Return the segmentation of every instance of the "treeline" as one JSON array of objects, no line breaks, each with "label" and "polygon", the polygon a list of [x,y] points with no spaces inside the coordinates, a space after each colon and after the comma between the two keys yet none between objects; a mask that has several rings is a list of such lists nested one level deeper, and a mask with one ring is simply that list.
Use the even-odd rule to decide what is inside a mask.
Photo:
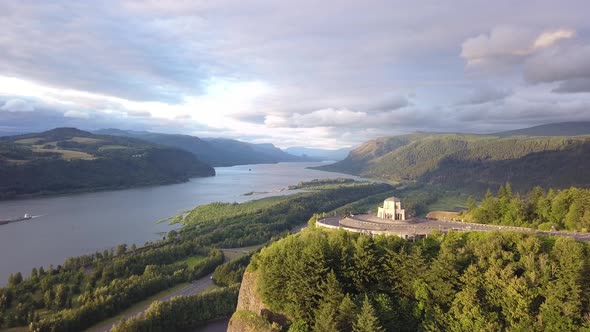
[{"label": "treeline", "polygon": [[138,332],[181,331],[200,326],[208,321],[226,317],[235,311],[238,296],[239,286],[235,285],[232,287],[227,287],[201,294],[177,297],[165,302],[154,302],[150,306],[143,314],[121,322],[112,328],[110,332]]},{"label": "treeline", "polygon": [[461,215],[465,220],[478,223],[506,225],[528,227],[544,230],[559,230],[588,231],[590,227],[590,190],[586,189],[572,188],[561,190],[549,189],[546,193],[541,187],[536,187],[525,195],[521,195],[512,191],[509,183],[499,188],[496,197],[488,190],[483,200],[478,205],[472,198],[468,203],[468,210]]},{"label": "treeline", "polygon": [[413,243],[394,236],[377,236],[373,238],[355,233],[312,229],[279,241],[255,256],[249,268],[257,272],[260,295],[273,312],[292,318],[290,331],[558,331],[589,330],[590,278],[587,272],[590,267],[589,248],[587,244],[564,237],[546,237],[517,233],[463,233],[433,234],[426,239]]},{"label": "treeline", "polygon": [[288,186],[289,191],[290,190],[305,189],[317,187],[332,186],[336,185],[349,184],[355,182],[355,179],[346,178],[338,178],[334,179],[316,179],[309,181],[301,181],[296,185],[292,185]]}]

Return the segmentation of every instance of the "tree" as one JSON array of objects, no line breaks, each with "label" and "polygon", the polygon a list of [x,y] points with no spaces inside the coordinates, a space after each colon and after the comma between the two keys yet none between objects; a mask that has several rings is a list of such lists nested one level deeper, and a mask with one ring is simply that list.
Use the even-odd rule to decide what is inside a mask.
[{"label": "tree", "polygon": [[121,244],[117,246],[116,252],[116,256],[120,256],[124,255],[127,251],[127,245],[125,244]]},{"label": "tree", "polygon": [[339,306],[337,315],[338,331],[344,332],[348,332],[352,331],[352,327],[356,316],[357,307],[348,294],[346,294]]},{"label": "tree", "polygon": [[20,284],[23,280],[22,274],[19,272],[17,272],[17,273],[9,275],[8,282],[9,286],[14,287],[15,287]]},{"label": "tree", "polygon": [[369,300],[367,295],[365,295],[360,312],[357,316],[357,320],[353,325],[353,332],[380,332],[385,330],[380,326],[374,309]]}]

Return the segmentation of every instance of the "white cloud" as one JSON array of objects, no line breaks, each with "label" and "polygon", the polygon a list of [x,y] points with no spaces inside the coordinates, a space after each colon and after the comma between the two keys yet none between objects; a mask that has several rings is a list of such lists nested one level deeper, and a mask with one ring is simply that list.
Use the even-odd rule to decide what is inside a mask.
[{"label": "white cloud", "polygon": [[488,34],[481,34],[475,37],[467,39],[462,45],[462,50],[461,55],[467,62],[467,66],[481,66],[498,64],[500,62],[511,62],[518,61],[534,53],[538,50],[549,47],[564,39],[569,39],[575,36],[575,30],[565,28],[547,31],[539,34],[529,28],[525,28],[512,26],[500,26],[495,28]]},{"label": "white cloud", "polygon": [[0,107],[0,110],[11,112],[30,112],[35,110],[34,106],[28,102],[24,100],[20,99],[11,99],[6,101],[2,107]]},{"label": "white cloud", "polygon": [[69,118],[84,119],[88,119],[90,118],[90,114],[86,112],[75,110],[69,110],[64,113],[64,117]]},{"label": "white cloud", "polygon": [[536,49],[548,47],[554,44],[558,41],[562,39],[569,39],[575,36],[575,30],[569,29],[557,29],[559,30],[545,32],[538,36],[534,43],[533,47]]},{"label": "white cloud", "polygon": [[151,113],[147,111],[129,110],[125,112],[127,113],[126,114],[131,117],[151,117],[152,115]]}]

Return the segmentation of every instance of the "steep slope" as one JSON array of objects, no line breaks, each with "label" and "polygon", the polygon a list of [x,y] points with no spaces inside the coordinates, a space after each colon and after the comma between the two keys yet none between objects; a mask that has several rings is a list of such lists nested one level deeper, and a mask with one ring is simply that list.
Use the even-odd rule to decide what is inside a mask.
[{"label": "steep slope", "polygon": [[573,137],[509,137],[505,138],[475,135],[447,134],[413,134],[369,141],[351,152],[345,160],[334,164],[320,167],[318,169],[348,173],[397,181],[413,181],[462,187],[469,187],[480,190],[484,188],[497,186],[508,181],[513,183],[517,188],[525,189],[535,185],[566,187],[574,184],[580,186],[590,186],[590,174],[583,169],[590,160],[590,137],[583,136]]},{"label": "steep slope", "polygon": [[58,128],[47,132],[0,138],[0,198],[7,198],[31,194],[48,194],[107,189],[113,189],[144,185],[148,185],[183,182],[194,176],[215,176],[215,170],[197,159],[194,155],[182,150],[159,146],[132,138],[101,135],[96,135],[73,128]]},{"label": "steep slope", "polygon": [[134,137],[154,143],[177,148],[193,153],[201,160],[213,166],[227,166],[251,164],[274,163],[292,161],[308,161],[309,159],[299,157],[291,155],[275,147],[271,144],[253,144],[231,139],[215,138],[207,138],[203,139],[188,135],[166,134],[141,131],[136,131],[113,129],[101,129],[95,133],[121,136]]},{"label": "steep slope", "polygon": [[555,123],[536,126],[516,130],[506,131],[490,134],[492,136],[506,137],[509,136],[567,136],[590,135],[590,120],[585,122],[571,122]]}]

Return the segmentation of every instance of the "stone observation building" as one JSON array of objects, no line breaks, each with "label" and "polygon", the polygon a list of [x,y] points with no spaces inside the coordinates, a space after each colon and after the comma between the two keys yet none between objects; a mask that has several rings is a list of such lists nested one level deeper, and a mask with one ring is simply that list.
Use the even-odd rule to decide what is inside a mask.
[{"label": "stone observation building", "polygon": [[513,231],[525,233],[529,233],[534,232],[538,234],[549,235],[566,236],[574,238],[578,240],[590,242],[590,233],[563,232],[534,230],[529,228],[497,225],[468,223],[459,221],[443,220],[437,219],[436,216],[428,218],[420,217],[410,217],[406,220],[405,211],[402,207],[400,200],[394,197],[390,197],[384,201],[383,207],[378,208],[377,215],[368,213],[370,214],[349,215],[345,217],[331,216],[316,220],[316,226],[332,229],[342,229],[353,232],[375,235],[382,234],[391,235],[395,235],[408,240],[414,240],[426,237],[433,231],[444,233],[452,231],[484,232],[493,231]]},{"label": "stone observation building", "polygon": [[383,207],[379,207],[378,210],[377,217],[382,219],[397,220],[401,221],[405,220],[405,210],[401,206],[401,200],[395,197],[390,197],[385,200]]}]

